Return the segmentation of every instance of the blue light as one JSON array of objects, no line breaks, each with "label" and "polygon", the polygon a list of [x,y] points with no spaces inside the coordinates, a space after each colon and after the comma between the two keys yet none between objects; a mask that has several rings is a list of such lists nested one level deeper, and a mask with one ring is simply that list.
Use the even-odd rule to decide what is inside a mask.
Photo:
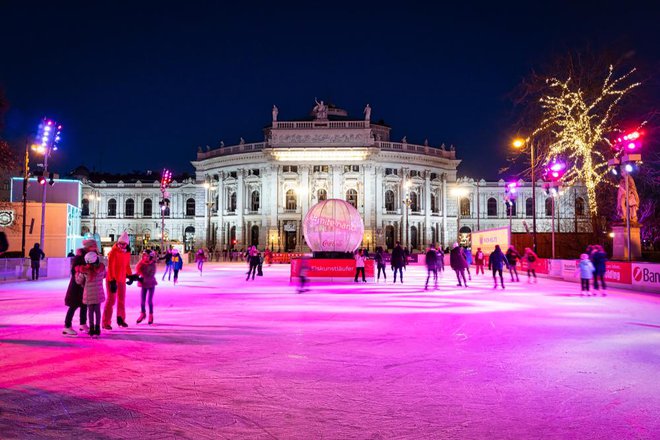
[{"label": "blue light", "polygon": [[632,172],[633,170],[633,166],[630,164],[626,164],[625,166],[625,170],[628,172]]}]

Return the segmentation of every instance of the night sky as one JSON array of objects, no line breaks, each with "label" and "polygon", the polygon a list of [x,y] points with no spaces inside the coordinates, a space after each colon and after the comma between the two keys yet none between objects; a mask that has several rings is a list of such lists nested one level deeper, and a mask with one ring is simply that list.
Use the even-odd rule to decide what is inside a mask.
[{"label": "night sky", "polygon": [[35,132],[40,117],[51,116],[64,126],[63,141],[50,164],[63,175],[78,165],[109,172],[170,168],[178,172],[191,171],[198,145],[216,147],[221,139],[227,144],[263,141],[262,128],[270,122],[272,104],[278,105],[280,121],[307,116],[317,97],[347,110],[358,119],[366,103],[372,105],[372,122],[382,119],[393,128],[392,139],[398,141],[405,135],[410,143],[454,144],[463,163],[458,174],[493,180],[504,161],[516,114],[510,94],[521,79],[556,56],[584,46],[615,47],[631,52],[644,65],[655,65],[660,58],[657,3],[595,2],[531,2],[509,7],[502,3],[444,2],[419,2],[378,3],[358,2],[232,2],[228,7],[201,1],[171,3],[167,2],[55,2],[5,1],[0,3],[0,81],[11,104],[2,136],[19,146],[26,135]]}]

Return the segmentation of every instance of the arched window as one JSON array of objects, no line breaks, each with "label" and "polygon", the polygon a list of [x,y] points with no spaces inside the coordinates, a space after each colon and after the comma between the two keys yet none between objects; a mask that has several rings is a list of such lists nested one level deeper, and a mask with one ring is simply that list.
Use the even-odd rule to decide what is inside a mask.
[{"label": "arched window", "polygon": [[349,189],[346,193],[346,201],[350,204],[355,208],[357,209],[358,195],[357,191],[354,189]]},{"label": "arched window", "polygon": [[186,216],[194,216],[195,214],[195,200],[194,198],[190,198],[186,200]]},{"label": "arched window", "polygon": [[161,203],[161,212],[162,216],[167,217],[171,216],[170,215],[170,200],[168,199],[164,199]]},{"label": "arched window", "polygon": [[525,216],[528,217],[533,217],[534,215],[534,206],[532,198],[527,198],[525,202]]},{"label": "arched window", "polygon": [[551,217],[553,214],[553,202],[552,197],[548,197],[545,201],[545,215],[549,217]]},{"label": "arched window", "polygon": [[436,213],[439,212],[438,208],[437,199],[437,195],[433,193],[432,192],[430,199],[431,207],[431,211],[432,213]]},{"label": "arched window", "polygon": [[460,199],[460,210],[461,216],[466,217],[470,216],[471,214],[470,206],[470,202],[469,198],[465,197]]},{"label": "arched window", "polygon": [[184,233],[184,241],[185,251],[189,251],[194,249],[195,233],[195,229],[193,226],[189,226],[185,228]]},{"label": "arched window", "polygon": [[497,212],[497,201],[496,199],[491,197],[487,201],[487,213],[488,217],[497,217],[498,213]]},{"label": "arched window", "polygon": [[230,227],[230,239],[229,243],[231,244],[230,247],[231,249],[235,248],[236,242],[236,227],[235,225]]},{"label": "arched window", "polygon": [[285,200],[285,209],[291,211],[295,211],[297,208],[297,201],[295,193],[293,189],[289,189],[286,193]]},{"label": "arched window", "polygon": [[116,217],[117,213],[117,204],[116,200],[113,198],[108,200],[107,205],[107,213],[108,217]]},{"label": "arched window", "polygon": [[324,189],[319,189],[317,194],[318,200],[318,201],[322,201],[327,200],[327,191]]},{"label": "arched window", "polygon": [[392,249],[394,248],[395,238],[395,231],[394,226],[390,225],[387,225],[385,229],[386,247],[388,249]]},{"label": "arched window", "polygon": [[135,204],[134,200],[129,198],[125,202],[125,214],[124,212],[125,217],[133,217],[135,213]]},{"label": "arched window", "polygon": [[256,190],[251,193],[251,200],[250,211],[256,212],[259,211],[260,207],[260,192]]},{"label": "arched window", "polygon": [[82,209],[81,215],[84,216],[88,216],[90,215],[89,206],[89,200],[85,198],[83,199],[82,200],[82,205],[81,209]]},{"label": "arched window", "polygon": [[419,212],[418,196],[416,192],[411,192],[410,195],[410,208],[412,212]]},{"label": "arched window", "polygon": [[410,229],[410,241],[411,249],[417,249],[418,245],[418,230],[416,226],[412,226]]},{"label": "arched window", "polygon": [[237,199],[236,192],[232,192],[229,197],[228,211],[231,212],[235,212],[237,208]]},{"label": "arched window", "polygon": [[253,225],[251,229],[251,245],[258,246],[259,244],[259,228],[257,225]]},{"label": "arched window", "polygon": [[145,199],[143,202],[143,217],[151,217],[152,215],[153,204],[151,199]]},{"label": "arched window", "polygon": [[514,200],[509,200],[506,205],[507,209],[507,214],[513,217],[517,215],[516,210],[517,212],[516,201]]},{"label": "arched window", "polygon": [[585,202],[583,198],[579,197],[575,199],[575,212],[576,216],[584,216],[585,214]]},{"label": "arched window", "polygon": [[385,201],[385,207],[386,211],[390,212],[395,211],[395,199],[394,192],[391,190],[387,190],[385,193],[384,197]]}]

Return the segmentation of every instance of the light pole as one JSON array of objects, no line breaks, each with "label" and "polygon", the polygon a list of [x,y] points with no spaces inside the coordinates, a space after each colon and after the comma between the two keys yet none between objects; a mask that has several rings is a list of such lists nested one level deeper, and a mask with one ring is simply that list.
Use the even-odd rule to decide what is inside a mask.
[{"label": "light pole", "polygon": [[164,234],[165,214],[167,207],[168,209],[166,200],[169,195],[167,190],[172,180],[172,172],[164,168],[161,178],[160,188],[162,199],[160,203],[161,207],[161,252],[164,252],[165,249],[164,244]]},{"label": "light pole", "polygon": [[545,179],[547,182],[544,186],[546,187],[547,193],[551,198],[551,208],[552,222],[551,220],[552,259],[555,259],[555,198],[558,194],[558,191],[560,187],[561,180],[566,170],[566,163],[560,160],[555,159],[546,167],[545,174]]},{"label": "light pole", "polygon": [[210,195],[211,191],[212,183],[211,179],[207,178],[206,182],[204,183],[204,187],[206,190],[206,209],[207,207],[206,214],[207,218],[206,239],[206,245],[207,249],[210,249],[211,241],[211,213],[212,203]]},{"label": "light pole", "polygon": [[456,242],[460,244],[460,233],[461,211],[461,198],[468,194],[468,189],[458,186],[451,189],[451,194],[456,197],[457,201],[457,237]]},{"label": "light pole", "polygon": [[517,182],[510,182],[506,185],[505,192],[505,203],[507,207],[509,220],[509,226],[510,228],[509,233],[512,234],[512,209],[514,205],[516,199],[517,189]]},{"label": "light pole", "polygon": [[526,139],[518,138],[513,141],[513,147],[519,149],[523,148],[527,143],[530,148],[531,177],[532,183],[532,190],[533,220],[532,230],[533,238],[533,251],[537,253],[536,221],[536,199],[535,195],[536,193],[535,170],[535,147],[533,142],[528,138]]},{"label": "light pole", "polygon": [[411,180],[407,180],[404,184],[404,193],[405,197],[403,201],[405,205],[404,225],[405,229],[405,246],[410,252],[409,245],[409,208],[411,203],[409,190],[412,184]]},{"label": "light pole", "polygon": [[23,173],[22,203],[22,243],[21,252],[22,258],[25,258],[26,227],[26,216],[27,194],[27,189],[29,177],[29,156],[28,141],[26,138],[25,149],[25,155]]},{"label": "light pole", "polygon": [[39,126],[37,141],[41,143],[32,146],[37,153],[44,155],[43,170],[43,176],[38,181],[43,185],[42,196],[41,230],[40,233],[40,246],[42,250],[44,249],[45,233],[46,208],[47,190],[47,183],[51,185],[54,184],[52,177],[48,183],[46,179],[48,175],[48,158],[52,152],[57,150],[57,144],[59,143],[62,126],[50,119],[44,118]]}]

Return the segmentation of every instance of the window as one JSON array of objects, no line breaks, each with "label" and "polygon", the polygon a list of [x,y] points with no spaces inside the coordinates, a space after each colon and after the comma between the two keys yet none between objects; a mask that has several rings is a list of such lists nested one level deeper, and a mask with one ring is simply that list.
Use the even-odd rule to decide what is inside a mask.
[{"label": "window", "polygon": [[258,246],[259,244],[259,228],[256,224],[251,227],[251,245]]},{"label": "window", "polygon": [[116,200],[113,198],[109,200],[108,199],[107,208],[108,214],[107,212],[108,217],[116,217],[117,213],[117,204]]},{"label": "window", "polygon": [[410,228],[410,240],[411,248],[413,249],[417,249],[418,247],[418,229],[415,225]]},{"label": "window", "polygon": [[135,203],[133,199],[127,199],[125,202],[125,217],[133,217],[135,213]]},{"label": "window", "polygon": [[395,211],[395,199],[394,192],[391,190],[387,190],[385,193],[385,207],[386,211],[390,212]]},{"label": "window", "polygon": [[297,201],[296,196],[294,190],[290,189],[286,192],[285,200],[286,206],[285,204],[285,209],[288,210],[293,211],[297,209]]},{"label": "window", "polygon": [[516,202],[515,200],[509,200],[506,205],[507,207],[507,214],[513,217],[517,215],[517,211]]},{"label": "window", "polygon": [[259,211],[260,205],[260,195],[259,191],[256,190],[251,193],[251,199],[250,210],[254,212]]},{"label": "window", "polygon": [[385,175],[396,175],[398,174],[398,170],[394,168],[386,168],[385,171]]},{"label": "window", "polygon": [[229,173],[229,176],[235,179],[237,178],[237,172],[235,171],[233,171]]},{"label": "window", "polygon": [[497,212],[497,201],[496,199],[491,197],[487,201],[487,213],[488,217],[497,217],[498,213]]},{"label": "window", "polygon": [[234,212],[236,211],[237,203],[237,199],[236,192],[232,192],[229,197],[228,210],[230,212]]},{"label": "window", "polygon": [[349,189],[346,193],[346,201],[350,204],[355,208],[357,209],[358,194],[356,190],[354,189]]},{"label": "window", "polygon": [[357,172],[359,172],[359,165],[345,165],[344,168],[344,173]]},{"label": "window", "polygon": [[410,195],[410,209],[414,212],[418,212],[419,210],[418,196],[416,192],[411,192]]},{"label": "window", "polygon": [[[585,202],[583,198],[579,197],[575,199],[575,212],[576,216],[584,216],[585,214]],[[632,202],[631,205],[632,207]]]},{"label": "window", "polygon": [[436,213],[439,212],[438,207],[437,199],[437,195],[432,193],[431,196],[430,200],[431,204],[431,211],[432,213]]},{"label": "window", "polygon": [[316,173],[322,172],[324,173],[328,173],[329,171],[329,166],[327,165],[315,165],[317,166],[313,166],[313,172]]},{"label": "window", "polygon": [[260,170],[258,169],[250,169],[249,171],[249,175],[259,176],[260,174]]},{"label": "window", "polygon": [[553,202],[552,197],[548,197],[545,201],[545,215],[549,217],[551,217],[553,214]]},{"label": "window", "polygon": [[465,197],[460,199],[460,210],[461,216],[466,217],[470,216],[471,214],[470,206],[470,202],[469,198]]},{"label": "window", "polygon": [[145,199],[143,202],[143,217],[151,217],[152,215],[152,200],[150,199]]},{"label": "window", "polygon": [[81,206],[82,211],[81,215],[84,216],[88,216],[90,215],[89,208],[89,200],[87,199],[82,199],[82,208]]},{"label": "window", "polygon": [[282,167],[282,171],[285,172],[297,173],[298,171],[298,167],[293,165],[286,165]]},{"label": "window", "polygon": [[195,229],[193,226],[189,226],[185,228],[184,233],[184,247],[186,251],[190,251],[193,250],[194,246],[195,236]]},{"label": "window", "polygon": [[195,202],[194,198],[190,198],[186,200],[186,216],[195,216]]},{"label": "window", "polygon": [[319,189],[317,194],[318,200],[319,201],[327,200],[327,191],[324,189]]},{"label": "window", "polygon": [[431,173],[430,176],[430,180],[434,180],[438,178],[438,174],[436,173]]},{"label": "window", "polygon": [[533,202],[532,198],[527,198],[525,202],[525,213],[526,217],[533,217],[534,215],[534,209]]},{"label": "window", "polygon": [[415,170],[411,170],[410,173],[410,177],[419,177],[420,174],[419,171]]}]

